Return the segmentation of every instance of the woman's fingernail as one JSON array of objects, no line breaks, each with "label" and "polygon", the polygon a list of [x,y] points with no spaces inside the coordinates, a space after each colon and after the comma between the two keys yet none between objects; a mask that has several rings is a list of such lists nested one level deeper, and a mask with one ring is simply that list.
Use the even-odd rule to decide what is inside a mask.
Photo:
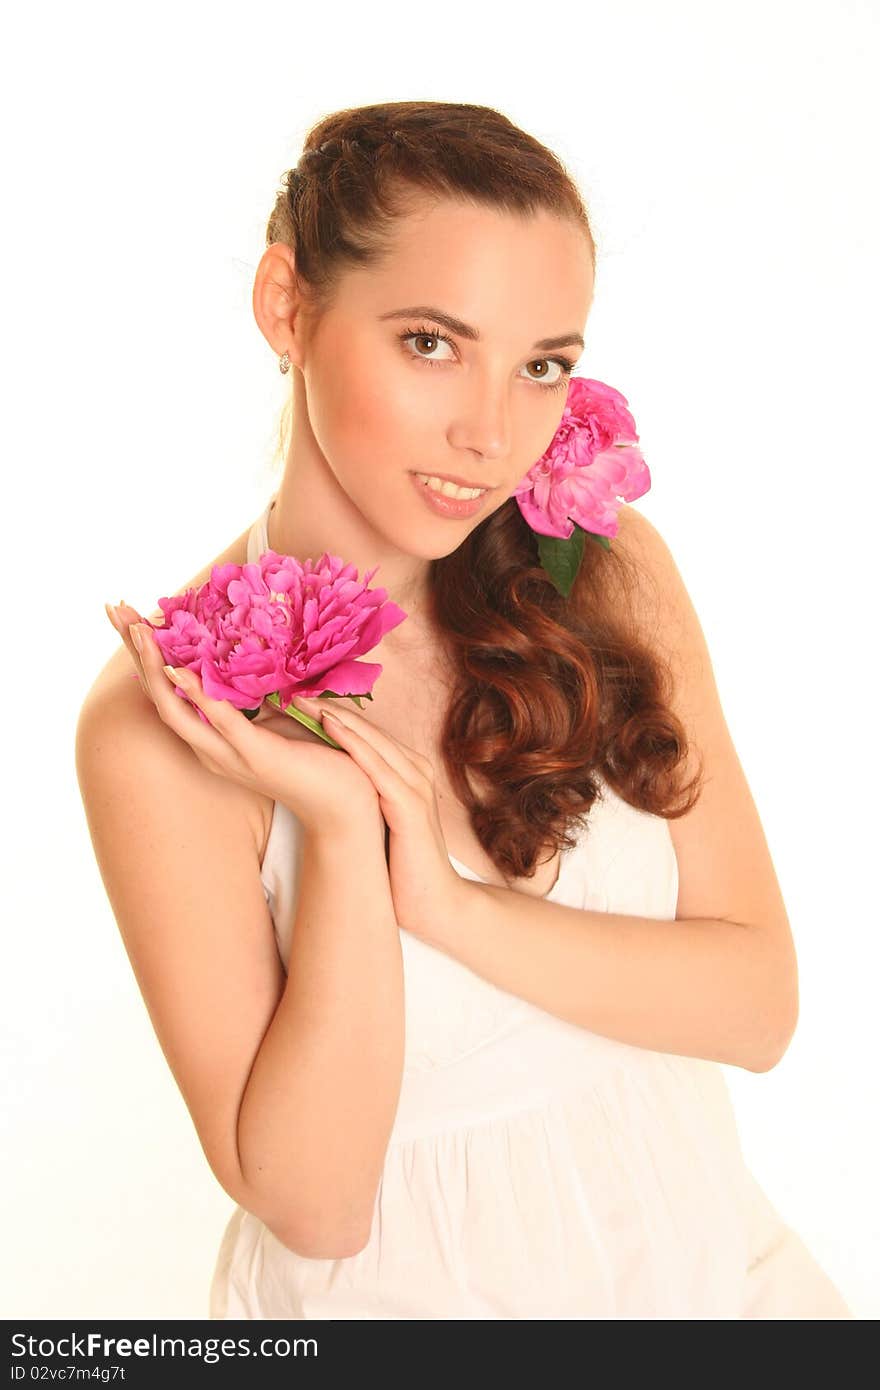
[{"label": "woman's fingernail", "polygon": [[139,652],[142,651],[142,638],[139,625],[135,624],[129,628],[129,632],[136,647]]},{"label": "woman's fingernail", "polygon": [[119,619],[118,619],[116,606],[105,603],[105,610],[110,620],[118,630],[119,625]]}]

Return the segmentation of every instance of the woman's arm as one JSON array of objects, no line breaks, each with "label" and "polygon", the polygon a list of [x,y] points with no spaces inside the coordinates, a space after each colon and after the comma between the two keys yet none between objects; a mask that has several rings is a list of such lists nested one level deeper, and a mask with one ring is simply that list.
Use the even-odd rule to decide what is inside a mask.
[{"label": "woman's arm", "polygon": [[623,546],[635,562],[638,581],[631,616],[635,635],[668,659],[672,681],[669,703],[684,725],[689,743],[688,776],[702,764],[704,777],[700,799],[687,815],[668,821],[678,866],[678,902],[674,921],[574,909],[495,886],[463,882],[462,910],[430,925],[429,939],[496,984],[588,1029],[637,1046],[711,1059],[757,1071],[768,1070],[781,1058],[794,1032],[798,1014],[798,978],[796,954],[787,913],[761,822],[723,713],[709,652],[695,608],[667,545],[648,519],[630,507],[621,507],[617,545]]},{"label": "woman's arm", "polygon": [[760,927],[717,919],[667,921],[570,907],[494,885],[464,881],[460,908],[427,939],[492,983],[573,1024],[634,1046],[708,1059],[764,1072],[780,1059],[794,1030],[786,1005],[791,968],[787,953],[781,958],[772,934]]},{"label": "woman's arm", "polygon": [[378,811],[376,821],[354,825],[344,836],[304,835],[297,906],[285,990],[254,1063],[241,1106],[238,1131],[242,1170],[247,1182],[273,1196],[291,1214],[286,1241],[297,1252],[320,1259],[355,1254],[369,1239],[373,1208],[399,1096],[404,1048],[402,956],[398,929],[391,904],[384,854],[384,822]]},{"label": "woman's arm", "polygon": [[[636,591],[631,613],[634,635],[648,645],[657,645],[670,668],[669,702],[687,732],[689,756],[685,772],[703,769],[702,795],[686,815],[669,821],[678,870],[678,898],[674,921],[572,908],[500,887],[461,880],[450,869],[440,826],[432,772],[425,759],[349,710],[340,713],[343,745],[373,781],[395,841],[388,868],[398,924],[500,986],[577,1025],[636,1046],[711,1059],[763,1072],[777,1063],[793,1035],[798,1013],[797,965],[791,929],[760,820],[726,724],[700,624],[678,571],[659,533],[638,513],[622,507],[617,541],[635,561]],[[621,858],[613,872],[639,874],[637,859]],[[631,601],[622,590],[619,604]]]},{"label": "woman's arm", "polygon": [[399,931],[390,900],[381,813],[358,806],[348,828],[306,840],[288,980],[285,976],[260,878],[260,846],[250,799],[236,783],[211,773],[143,698],[138,683],[126,679],[87,698],[77,726],[77,773],[98,865],[129,958],[160,1045],[193,1119],[206,1158],[223,1188],[296,1252],[317,1259],[352,1254],[365,1240],[400,1085],[403,1049],[403,993]]}]

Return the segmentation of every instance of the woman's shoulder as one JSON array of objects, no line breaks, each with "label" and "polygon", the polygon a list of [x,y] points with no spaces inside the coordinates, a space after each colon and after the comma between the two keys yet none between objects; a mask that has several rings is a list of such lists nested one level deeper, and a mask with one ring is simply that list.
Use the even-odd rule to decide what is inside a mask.
[{"label": "woman's shoulder", "polygon": [[[170,734],[176,738],[163,722],[135,679],[133,662],[126,646],[120,639],[118,647],[99,671],[85,697],[81,715],[94,716],[99,722],[109,717],[123,720],[139,730],[144,738],[155,737],[157,747]],[[274,805],[270,798],[229,782],[240,795],[242,808],[262,861],[270,830]],[[249,526],[221,552],[209,561],[191,578],[171,592],[178,594],[199,587],[208,580],[215,565],[246,563]],[[162,620],[161,609],[148,615],[153,622]]]},{"label": "woman's shoulder", "polygon": [[629,504],[621,504],[617,515],[618,531],[610,543],[614,548],[622,552],[634,568],[642,583],[655,581],[664,558],[671,559],[671,555],[661,534],[644,513]]},{"label": "woman's shoulder", "polygon": [[640,639],[667,656],[685,640],[697,640],[695,629],[696,618],[688,593],[672,552],[663,535],[644,513],[624,503],[618,511],[618,531],[611,544],[623,562],[621,568],[613,566],[604,572],[610,589],[630,618]]}]

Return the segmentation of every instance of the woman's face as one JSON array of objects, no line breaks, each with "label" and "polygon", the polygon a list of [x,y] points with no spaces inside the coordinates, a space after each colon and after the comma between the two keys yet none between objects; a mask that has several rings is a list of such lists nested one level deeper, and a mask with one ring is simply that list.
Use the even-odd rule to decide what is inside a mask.
[{"label": "woman's face", "polygon": [[[570,368],[576,363],[593,292],[593,274],[586,234],[573,224],[543,211],[527,218],[446,199],[402,219],[392,255],[381,267],[346,272],[333,304],[309,330],[301,360],[311,431],[338,483],[372,528],[403,552],[429,560],[449,553],[509,496],[550,443],[563,413]],[[429,503],[416,474],[453,476],[487,490],[471,516],[448,516]]]}]

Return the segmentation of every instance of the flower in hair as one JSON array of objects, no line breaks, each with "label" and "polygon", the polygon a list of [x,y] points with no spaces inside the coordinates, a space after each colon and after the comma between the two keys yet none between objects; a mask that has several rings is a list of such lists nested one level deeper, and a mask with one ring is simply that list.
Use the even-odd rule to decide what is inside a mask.
[{"label": "flower in hair", "polygon": [[525,521],[537,535],[540,562],[558,591],[567,598],[581,561],[586,534],[609,549],[609,538],[617,535],[619,505],[642,497],[651,487],[650,475],[637,442],[638,434],[625,397],[614,388],[598,380],[573,377],[570,382],[563,417],[548,448],[513,492]]}]

